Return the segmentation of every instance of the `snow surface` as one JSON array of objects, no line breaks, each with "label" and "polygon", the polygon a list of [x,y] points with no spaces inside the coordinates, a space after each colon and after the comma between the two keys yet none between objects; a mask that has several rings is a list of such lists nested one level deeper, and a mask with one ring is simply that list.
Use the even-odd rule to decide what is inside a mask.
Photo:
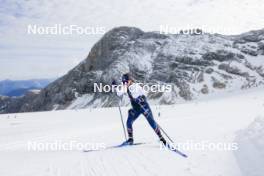
[{"label": "snow surface", "polygon": [[252,124],[251,123],[247,129],[239,131],[236,140],[240,147],[235,153],[238,163],[245,176],[248,175],[254,176],[263,175],[264,171],[263,162],[264,164],[264,139],[263,141],[264,133],[264,115],[263,117],[259,117],[255,119],[255,120]]},{"label": "snow surface", "polygon": [[[76,110],[53,111],[49,112],[11,114],[0,115],[0,176],[82,176],[103,175],[112,176],[156,175],[207,176],[263,176],[263,168],[259,167],[263,164],[264,142],[263,134],[264,128],[264,121],[260,119],[264,116],[264,89],[255,88],[245,91],[240,91],[236,93],[227,93],[217,97],[213,96],[186,103],[167,106],[152,106],[153,113],[158,122],[174,140],[177,144],[188,141],[200,142],[207,141],[214,143],[229,143],[238,142],[238,151],[194,150],[181,149],[187,154],[189,158],[184,158],[170,151],[160,150],[157,138],[142,115],[134,124],[135,142],[144,142],[148,144],[136,146],[84,153],[82,149],[64,150],[35,151],[28,149],[28,142],[45,143],[59,141],[66,143],[72,141],[83,143],[103,143],[107,146],[118,144],[123,141],[123,133],[118,108],[104,108]],[[128,107],[122,108],[123,116],[126,117]],[[258,163],[257,167],[254,163]]]}]

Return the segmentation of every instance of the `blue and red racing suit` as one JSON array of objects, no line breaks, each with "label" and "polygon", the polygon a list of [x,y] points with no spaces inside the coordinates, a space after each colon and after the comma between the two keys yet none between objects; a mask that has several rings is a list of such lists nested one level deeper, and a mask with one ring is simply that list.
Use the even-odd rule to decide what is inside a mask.
[{"label": "blue and red racing suit", "polygon": [[122,96],[123,94],[127,93],[128,97],[129,97],[132,107],[128,112],[128,116],[126,124],[127,127],[127,131],[129,138],[133,138],[133,122],[142,114],[144,115],[147,120],[149,124],[158,136],[160,138],[162,137],[159,127],[155,120],[154,120],[152,112],[150,107],[146,99],[146,94],[143,88],[137,83],[132,83],[131,85],[120,90],[117,90],[117,94],[118,96]]}]

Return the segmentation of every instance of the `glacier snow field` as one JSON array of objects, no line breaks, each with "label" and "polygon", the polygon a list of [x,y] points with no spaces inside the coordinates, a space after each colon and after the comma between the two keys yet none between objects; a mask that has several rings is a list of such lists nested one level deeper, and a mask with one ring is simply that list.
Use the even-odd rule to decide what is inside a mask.
[{"label": "glacier snow field", "polygon": [[[31,113],[4,114],[0,116],[0,176],[107,176],[135,176],[139,175],[150,176],[173,176],[177,175],[184,176],[227,176],[260,175],[264,172],[260,163],[264,163],[264,119],[264,92],[262,87],[248,90],[223,95],[179,104],[163,106],[151,105],[155,119],[177,144],[199,144],[203,143],[222,144],[237,144],[237,148],[233,150],[220,150],[209,148],[180,148],[183,152],[187,154],[189,158],[184,158],[170,151],[161,149],[158,140],[144,116],[140,116],[133,124],[135,142],[146,142],[142,145],[89,152],[84,152],[79,145],[86,144],[90,147],[97,145],[111,146],[120,144],[125,141],[118,108],[105,108],[55,111]],[[122,107],[122,113],[125,121],[129,107]],[[47,148],[47,144],[55,144],[51,147]],[[69,145],[76,145],[71,149]]]}]

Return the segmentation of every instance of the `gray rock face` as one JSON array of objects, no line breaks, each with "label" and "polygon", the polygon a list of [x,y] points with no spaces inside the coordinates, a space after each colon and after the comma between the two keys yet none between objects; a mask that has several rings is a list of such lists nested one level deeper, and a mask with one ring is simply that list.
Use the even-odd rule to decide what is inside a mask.
[{"label": "gray rock face", "polygon": [[229,61],[236,59],[236,57],[234,53],[226,51],[227,50],[218,50],[215,52],[209,52],[203,55],[203,59],[206,60],[212,61],[215,60],[220,62]]},{"label": "gray rock face", "polygon": [[226,88],[226,85],[224,83],[217,81],[216,81],[213,83],[213,87],[218,89],[222,89]]},{"label": "gray rock face", "polygon": [[[162,104],[170,104],[180,101],[189,100],[212,92],[216,89],[222,91],[227,90],[236,90],[238,81],[242,88],[247,88],[261,85],[264,79],[263,68],[264,60],[262,43],[264,43],[263,30],[248,33],[237,36],[227,36],[206,34],[198,35],[187,35],[183,34],[173,35],[160,34],[156,32],[144,32],[140,29],[128,27],[119,27],[111,30],[107,33],[94,45],[86,59],[65,75],[50,84],[38,94],[34,94],[26,95],[21,98],[13,99],[7,97],[0,99],[1,113],[36,111],[43,111],[55,109],[95,107],[103,107],[116,106],[118,101],[117,97],[112,93],[102,93],[94,92],[94,83],[110,84],[113,79],[120,80],[121,75],[125,73],[130,72],[135,80],[147,84],[171,84],[173,89],[171,93],[150,92],[148,95],[150,102],[154,102]],[[246,52],[245,48],[251,50]]]},{"label": "gray rock face", "polygon": [[264,38],[264,30],[257,30],[255,31],[251,31],[234,37],[233,47],[237,48],[243,53],[253,56],[263,55],[264,53],[264,42],[263,44]]},{"label": "gray rock face", "polygon": [[248,77],[249,75],[249,73],[245,72],[243,72],[238,68],[234,66],[233,67],[227,64],[221,64],[217,67],[221,70],[223,70],[227,72],[228,73],[238,75],[244,77]]},{"label": "gray rock face", "polygon": [[0,113],[6,113],[6,112],[10,113],[23,112],[34,111],[34,109],[30,109],[30,105],[35,98],[37,97],[38,93],[32,92],[28,92],[22,97],[12,97],[0,96]]},{"label": "gray rock face", "polygon": [[206,94],[210,93],[209,92],[208,86],[207,85],[203,85],[203,88],[201,89],[201,93]]}]

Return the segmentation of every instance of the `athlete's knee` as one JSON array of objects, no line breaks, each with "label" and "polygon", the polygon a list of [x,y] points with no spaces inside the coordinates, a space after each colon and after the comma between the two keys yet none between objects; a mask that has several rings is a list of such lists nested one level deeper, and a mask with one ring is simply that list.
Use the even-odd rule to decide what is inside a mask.
[{"label": "athlete's knee", "polygon": [[142,108],[142,112],[144,115],[144,116],[148,118],[150,116],[152,116],[152,112],[148,104],[146,103],[145,103]]},{"label": "athlete's knee", "polygon": [[147,120],[152,128],[155,130],[157,128],[157,124],[153,117],[152,113],[148,113],[150,114],[147,116],[146,115]]},{"label": "athlete's knee", "polygon": [[143,113],[145,117],[149,120],[152,120],[153,119],[153,115],[151,110],[150,109],[146,109]]},{"label": "athlete's knee", "polygon": [[133,109],[129,109],[128,111],[128,115],[132,117],[136,116],[135,115],[135,113]]}]

